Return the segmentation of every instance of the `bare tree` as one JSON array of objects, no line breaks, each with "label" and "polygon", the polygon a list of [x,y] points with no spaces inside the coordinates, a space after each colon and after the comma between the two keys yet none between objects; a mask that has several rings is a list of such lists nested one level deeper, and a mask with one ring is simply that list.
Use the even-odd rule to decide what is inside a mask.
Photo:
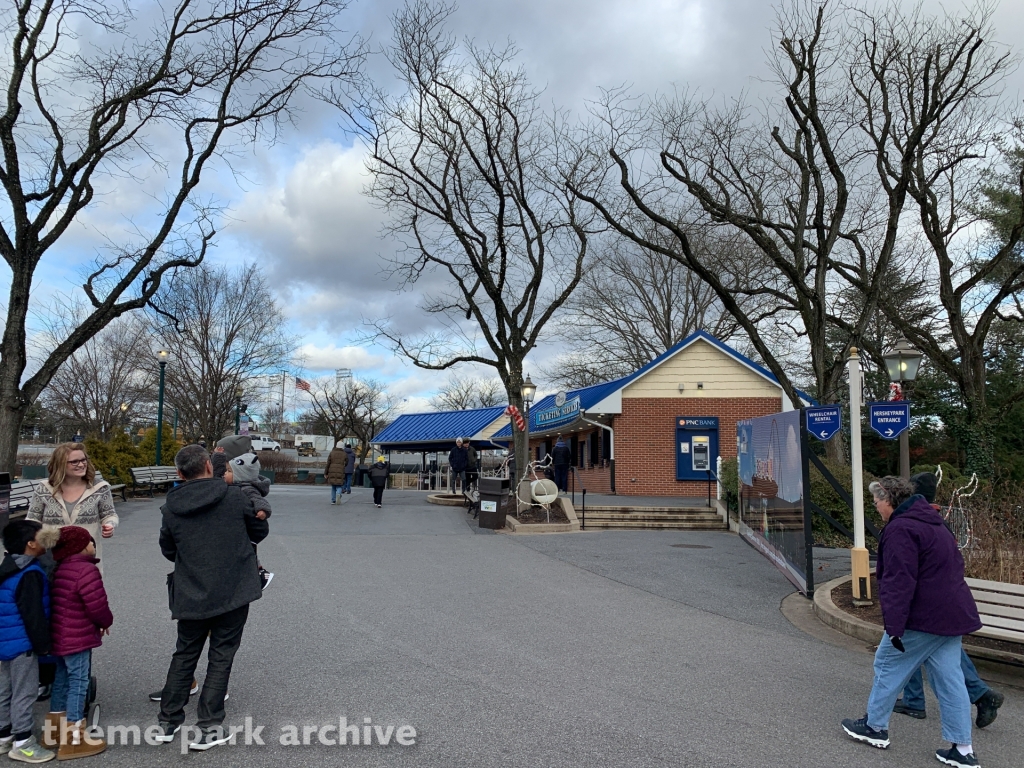
[{"label": "bare tree", "polygon": [[[772,67],[784,89],[783,104],[754,115],[743,103],[720,109],[684,95],[660,99],[637,107],[620,94],[610,93],[599,116],[605,128],[598,142],[611,161],[601,176],[577,181],[572,188],[623,235],[687,266],[709,285],[738,323],[795,406],[800,402],[794,379],[765,338],[764,327],[785,324],[806,349],[816,396],[828,402],[839,398],[848,347],[862,346],[901,235],[901,226],[918,159],[943,145],[950,125],[969,120],[1011,63],[980,40],[987,17],[985,10],[937,21],[893,6],[875,10],[829,3],[807,4],[795,0],[780,9]],[[736,289],[722,282],[717,264],[696,253],[685,215],[696,211],[709,223],[742,232],[761,253],[767,279]],[[761,297],[776,307],[770,324],[746,313],[738,297]],[[854,316],[837,311],[837,297],[852,283],[863,295]],[[641,226],[652,223],[673,238],[671,248],[651,240]],[[829,442],[830,451],[837,459],[843,453],[837,440]]]},{"label": "bare tree", "polygon": [[462,377],[452,374],[447,381],[430,400],[431,407],[438,411],[466,410],[489,407],[501,404],[504,400],[504,388],[499,380],[468,377]]},{"label": "bare tree", "polygon": [[260,423],[261,430],[269,433],[274,439],[278,439],[283,435],[288,423],[285,418],[284,410],[280,403],[271,403],[262,408]]},{"label": "bare tree", "polygon": [[[426,275],[445,280],[445,286],[430,295],[424,308],[441,322],[442,330],[410,337],[384,323],[377,325],[378,334],[418,367],[442,371],[464,362],[494,367],[511,403],[522,407],[523,362],[558,308],[562,306],[580,281],[589,247],[588,216],[567,192],[555,169],[563,163],[564,135],[560,116],[544,115],[522,69],[514,65],[515,48],[480,48],[468,43],[462,51],[443,27],[452,9],[418,1],[394,15],[394,44],[385,52],[404,91],[396,97],[379,88],[365,93],[349,114],[353,127],[369,145],[372,182],[367,192],[391,214],[388,232],[406,245],[394,267],[407,287]],[[527,455],[522,434],[516,433],[518,455]]]},{"label": "bare tree", "polygon": [[256,381],[277,368],[294,352],[294,340],[284,332],[284,318],[261,271],[254,266],[243,266],[231,272],[226,267],[201,266],[174,274],[155,301],[159,311],[152,316],[153,335],[173,355],[166,369],[166,405],[179,411],[179,423],[188,439],[206,438],[215,440],[233,428],[237,386],[242,386],[246,402],[259,396]]},{"label": "bare tree", "polygon": [[[543,372],[544,378],[572,389],[624,376],[641,367],[695,331],[702,329],[726,342],[738,332],[738,322],[724,308],[713,290],[682,264],[639,246],[627,239],[616,239],[594,259],[577,290],[566,304],[552,334],[567,344],[568,350]],[[719,251],[713,258],[723,264],[741,259],[739,252],[750,247],[737,237],[694,237],[695,246],[700,250],[715,249]],[[753,315],[752,301],[744,297],[744,310]],[[744,285],[752,276],[744,269]],[[651,238],[664,237],[660,232],[651,232]]]},{"label": "bare tree", "polygon": [[[53,414],[69,433],[76,431],[98,437],[111,434],[137,419],[144,412],[149,413],[155,393],[152,380],[147,369],[151,367],[149,333],[145,323],[139,318],[129,316],[117,319],[73,353],[55,373],[40,398],[41,404]],[[66,315],[51,316],[51,323],[57,325],[51,330],[55,337],[63,337]]]},{"label": "bare tree", "polygon": [[[136,19],[125,5],[97,0],[17,0],[0,11],[6,51],[0,107],[0,181],[5,197],[0,216],[0,252],[12,273],[0,354],[0,467],[10,469],[14,463],[20,425],[27,410],[67,358],[121,314],[143,307],[155,296],[167,271],[200,264],[215,233],[216,205],[198,196],[202,176],[214,158],[225,160],[244,145],[275,137],[281,124],[291,120],[294,97],[319,82],[345,83],[357,70],[362,51],[355,43],[340,43],[334,20],[345,7],[345,0],[178,0],[165,7],[161,19]],[[134,192],[140,201],[152,198],[155,208],[133,222],[131,236],[107,232],[109,253],[90,268],[82,289],[91,309],[27,377],[26,339],[33,279],[41,260],[67,238],[89,211],[100,209],[115,186],[119,203]]]},{"label": "bare tree", "polygon": [[335,377],[329,376],[312,380],[309,392],[311,400],[309,412],[310,421],[327,426],[335,443],[351,434],[359,440],[359,454],[364,456],[372,442],[372,438],[392,420],[397,411],[398,403],[388,392],[385,384],[374,379],[360,380],[339,380]]}]

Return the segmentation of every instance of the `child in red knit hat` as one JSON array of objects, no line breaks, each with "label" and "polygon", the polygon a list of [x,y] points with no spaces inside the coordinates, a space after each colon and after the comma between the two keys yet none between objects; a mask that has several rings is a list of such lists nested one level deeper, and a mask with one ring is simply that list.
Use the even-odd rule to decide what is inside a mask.
[{"label": "child in red knit hat", "polygon": [[113,621],[96,556],[95,543],[88,531],[79,526],[65,526],[60,529],[60,538],[51,551],[57,565],[51,590],[51,623],[52,653],[59,660],[51,697],[51,712],[47,715],[44,736],[46,740],[59,735],[58,759],[69,759],[94,755],[106,750],[104,739],[92,738],[87,734],[85,712],[91,668],[91,650],[102,645],[102,634],[108,634]]}]

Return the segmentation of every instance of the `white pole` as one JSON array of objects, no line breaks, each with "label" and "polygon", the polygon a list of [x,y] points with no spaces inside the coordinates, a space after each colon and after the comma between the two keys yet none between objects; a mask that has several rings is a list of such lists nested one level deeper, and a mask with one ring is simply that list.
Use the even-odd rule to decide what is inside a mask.
[{"label": "white pole", "polygon": [[857,349],[853,347],[850,351],[850,357],[848,362],[850,394],[852,495],[853,500],[854,542],[855,548],[865,548],[864,502],[861,433],[860,429],[861,419],[861,400],[862,386],[860,360]]},{"label": "white pole", "polygon": [[861,405],[862,382],[860,359],[856,347],[851,347],[848,363],[850,394],[851,468],[854,532],[854,546],[851,550],[851,584],[854,603],[861,605],[869,604],[871,600],[869,554],[865,545],[865,530],[861,430]]}]

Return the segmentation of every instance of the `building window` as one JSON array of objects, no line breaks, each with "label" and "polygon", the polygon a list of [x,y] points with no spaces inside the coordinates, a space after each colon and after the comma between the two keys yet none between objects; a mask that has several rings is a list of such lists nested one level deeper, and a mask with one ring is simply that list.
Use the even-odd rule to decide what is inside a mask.
[{"label": "building window", "polygon": [[593,467],[598,465],[600,461],[600,437],[602,431],[591,433],[588,437],[590,465]]}]

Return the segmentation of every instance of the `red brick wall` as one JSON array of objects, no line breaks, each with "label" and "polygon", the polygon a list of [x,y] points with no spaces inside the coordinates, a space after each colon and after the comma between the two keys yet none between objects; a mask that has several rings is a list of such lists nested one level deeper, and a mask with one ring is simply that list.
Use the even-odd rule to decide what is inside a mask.
[{"label": "red brick wall", "polygon": [[777,413],[782,409],[782,398],[623,398],[623,413],[614,419],[616,471],[616,490],[619,495],[650,496],[707,496],[707,482],[676,481],[676,442],[675,419],[681,416],[706,416],[719,418],[719,452],[723,459],[734,458],[736,454],[736,424],[738,420]]}]

